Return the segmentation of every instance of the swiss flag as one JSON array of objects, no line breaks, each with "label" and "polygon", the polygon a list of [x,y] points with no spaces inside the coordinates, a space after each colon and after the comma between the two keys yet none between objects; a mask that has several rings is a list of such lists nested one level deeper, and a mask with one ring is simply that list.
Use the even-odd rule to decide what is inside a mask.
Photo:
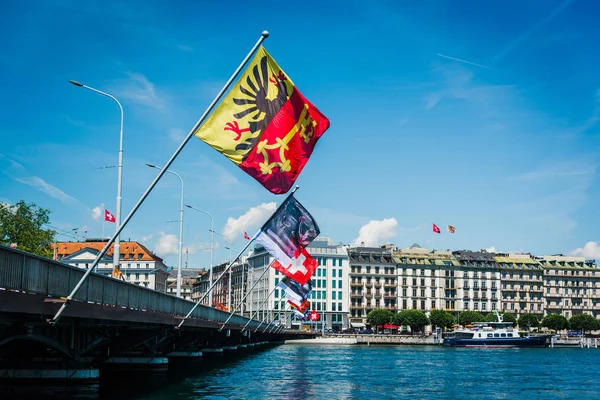
[{"label": "swiss flag", "polygon": [[114,215],[112,215],[109,211],[105,209],[105,213],[104,220],[110,222],[115,223],[116,221],[116,219]]},{"label": "swiss flag", "polygon": [[248,240],[252,239],[246,234],[248,233],[244,232],[244,239]]},{"label": "swiss flag", "polygon": [[316,312],[318,311],[313,310],[309,315],[309,319],[312,321],[319,321],[320,319],[320,314]]},{"label": "swiss flag", "polygon": [[284,266],[279,260],[275,260],[272,265],[272,267],[279,271],[284,275],[288,277],[302,285],[306,284],[317,268],[319,263],[303,248],[299,247],[296,251],[290,265]]},{"label": "swiss flag", "polygon": [[434,223],[433,224],[432,228],[434,233],[441,234],[441,231],[439,227]]}]

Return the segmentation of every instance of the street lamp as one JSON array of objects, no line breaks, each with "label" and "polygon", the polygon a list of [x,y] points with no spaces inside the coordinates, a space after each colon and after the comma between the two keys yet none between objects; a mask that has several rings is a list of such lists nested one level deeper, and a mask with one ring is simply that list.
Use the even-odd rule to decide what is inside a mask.
[{"label": "street lamp", "polygon": [[[186,207],[197,211],[205,214],[209,216],[211,220],[211,230],[210,228],[211,233],[210,256],[210,261],[209,282],[209,289],[212,285],[213,277],[212,278],[213,268],[213,260],[214,238],[214,220],[211,214],[201,209],[186,204]],[[212,291],[208,292],[209,306],[212,307]]]},{"label": "street lamp", "polygon": [[[229,268],[228,285],[228,298],[227,303],[228,311],[232,310],[231,309],[231,284],[232,272],[232,268]],[[232,261],[231,248],[232,243],[230,239],[226,236],[218,232],[214,231],[211,229],[210,231],[222,237],[228,241],[230,246],[230,247],[225,247],[225,249],[228,249],[230,254],[229,258],[230,264]]]},{"label": "street lamp", "polygon": [[[69,80],[70,83],[78,87],[82,87],[107,97],[115,101],[119,107],[121,113],[120,126],[120,136],[118,160],[118,181],[117,194],[116,217],[115,224],[117,233],[121,223],[122,186],[123,153],[123,124],[124,116],[123,109],[119,101],[113,96],[109,94],[85,85],[79,82],[73,80]],[[120,259],[120,235],[117,235],[114,242],[113,266],[119,265]]]},{"label": "street lamp", "polygon": [[[180,209],[179,230],[179,237],[178,260],[178,267],[177,278],[176,295],[177,297],[181,297],[182,275],[182,248],[183,216],[184,194],[184,183],[182,177],[177,173],[167,169],[165,172],[169,173],[178,177],[181,183]],[[161,170],[164,169],[153,164],[147,163],[145,164],[149,167],[154,168]]]},{"label": "street lamp", "polygon": [[75,232],[80,228],[73,228],[69,231],[63,232],[55,236],[54,241],[54,250],[53,259],[56,260],[57,258],[57,251],[56,247],[57,243],[56,240],[59,236],[71,234]]}]

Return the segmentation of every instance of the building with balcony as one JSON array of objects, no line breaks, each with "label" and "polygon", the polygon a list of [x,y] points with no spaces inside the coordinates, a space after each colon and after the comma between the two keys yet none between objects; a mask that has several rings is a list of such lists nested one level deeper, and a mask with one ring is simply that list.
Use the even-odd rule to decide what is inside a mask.
[{"label": "building with balcony", "polygon": [[[182,268],[182,274],[181,297],[187,300],[192,300],[192,296],[193,290],[194,285],[207,270],[195,268]],[[167,293],[172,295],[176,295],[177,289],[177,268],[173,268],[169,271],[169,275],[167,279]]]},{"label": "building with balcony", "polygon": [[495,259],[501,272],[502,311],[511,313],[518,318],[521,314],[528,313],[535,314],[540,320],[544,315],[543,270],[541,265],[534,257],[529,254],[505,254],[497,253]]},{"label": "building with balcony", "polygon": [[496,261],[495,254],[484,251],[477,251],[461,250],[452,252],[453,256],[458,263],[459,268],[455,273],[458,291],[459,300],[457,303],[456,311],[460,312],[465,311],[476,311],[485,314],[496,310],[501,311],[501,277],[499,268]]},{"label": "building with balcony", "polygon": [[350,322],[353,328],[363,328],[366,324],[366,318],[370,310],[384,308],[397,313],[397,282],[396,263],[393,256],[393,246],[388,245],[380,247],[351,247],[347,249],[349,264],[348,282],[350,287]]},{"label": "building with balcony", "polygon": [[598,318],[600,317],[600,271],[593,260],[587,260],[583,257],[579,257],[559,255],[535,257],[543,272],[543,294],[545,314],[556,313],[568,318],[576,314],[586,313]]},{"label": "building with balcony", "polygon": [[[120,269],[126,281],[166,293],[168,276],[167,268],[162,259],[138,242],[122,241],[120,245]],[[60,261],[79,268],[90,268],[96,257],[104,247],[108,240],[90,238],[80,242],[59,242],[55,243],[57,257]],[[102,258],[95,272],[110,276],[113,270],[113,259],[114,243]]]}]

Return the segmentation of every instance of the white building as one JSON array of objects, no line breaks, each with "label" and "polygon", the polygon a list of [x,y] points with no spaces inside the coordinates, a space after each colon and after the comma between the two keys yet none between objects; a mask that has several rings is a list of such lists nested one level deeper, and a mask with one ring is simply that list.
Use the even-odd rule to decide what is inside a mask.
[{"label": "white building", "polygon": [[[124,276],[126,281],[166,293],[167,268],[162,259],[154,254],[139,242],[120,242],[120,269]],[[105,245],[106,241],[88,239],[83,242],[59,242],[55,244],[57,251],[57,260],[81,268],[90,268],[99,252]],[[113,270],[112,251],[115,246],[111,246],[98,265],[96,272],[110,276]]]},{"label": "white building", "polygon": [[[312,292],[309,297],[310,309],[318,312],[322,319],[318,327],[325,325],[325,329],[342,330],[348,328],[348,298],[349,266],[346,246],[335,244],[330,238],[321,236],[317,238],[308,246],[307,251],[319,262],[319,266],[312,277]],[[257,246],[248,257],[248,279],[247,284],[248,290],[254,286],[246,301],[246,316],[251,316],[265,302],[258,314],[258,318],[278,321],[281,314],[281,321],[287,323],[293,314],[289,311],[290,307],[286,302],[283,291],[275,286],[285,276],[269,266],[274,259],[261,246]],[[301,323],[292,318],[292,325],[299,327]],[[265,301],[273,289],[273,294]]]}]

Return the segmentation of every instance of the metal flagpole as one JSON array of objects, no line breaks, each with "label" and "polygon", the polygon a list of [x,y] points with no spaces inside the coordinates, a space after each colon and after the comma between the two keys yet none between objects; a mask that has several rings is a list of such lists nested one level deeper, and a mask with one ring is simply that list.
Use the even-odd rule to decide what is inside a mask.
[{"label": "metal flagpole", "polygon": [[[279,205],[275,211],[267,220],[246,245],[238,254],[235,259],[241,258],[243,254],[253,241],[258,237],[265,227],[278,212],[290,197],[300,188],[297,184],[283,202]],[[208,288],[207,293],[204,294],[201,299],[197,302],[183,319],[177,327],[178,330],[185,321],[201,303],[217,284],[228,271],[232,266],[234,262],[230,261],[229,265],[227,267],[216,280],[213,281],[212,285]],[[229,317],[227,321],[230,319]]]},{"label": "metal flagpole", "polygon": [[276,288],[276,286],[275,285],[269,294],[269,295],[265,297],[265,298],[262,302],[258,307],[254,314],[251,317],[246,324],[242,329],[242,333],[245,330],[248,325],[252,320],[257,313],[262,309],[262,307],[265,303],[270,297]]},{"label": "metal flagpole", "polygon": [[85,281],[98,264],[100,260],[106,253],[115,240],[159,181],[173,162],[201,125],[219,101],[234,80],[261,44],[269,35],[268,31],[263,31],[260,38],[229,79],[185,138],[157,175],[151,184],[138,201],[132,210],[122,223],[117,227],[116,231],[96,257],[90,268],[86,272],[68,296],[56,314],[49,322],[55,324],[68,305],[79,290]]},{"label": "metal flagpole", "polygon": [[[220,331],[222,331],[224,327],[229,321],[244,302],[247,297],[251,294],[254,288],[260,281],[264,276],[271,266],[274,261],[270,264],[265,268],[264,268],[263,272],[256,282],[253,283],[252,287],[248,291],[243,297],[240,302],[236,307],[230,314],[228,318],[223,324],[219,330]],[[252,319],[251,317],[250,320]]]}]

